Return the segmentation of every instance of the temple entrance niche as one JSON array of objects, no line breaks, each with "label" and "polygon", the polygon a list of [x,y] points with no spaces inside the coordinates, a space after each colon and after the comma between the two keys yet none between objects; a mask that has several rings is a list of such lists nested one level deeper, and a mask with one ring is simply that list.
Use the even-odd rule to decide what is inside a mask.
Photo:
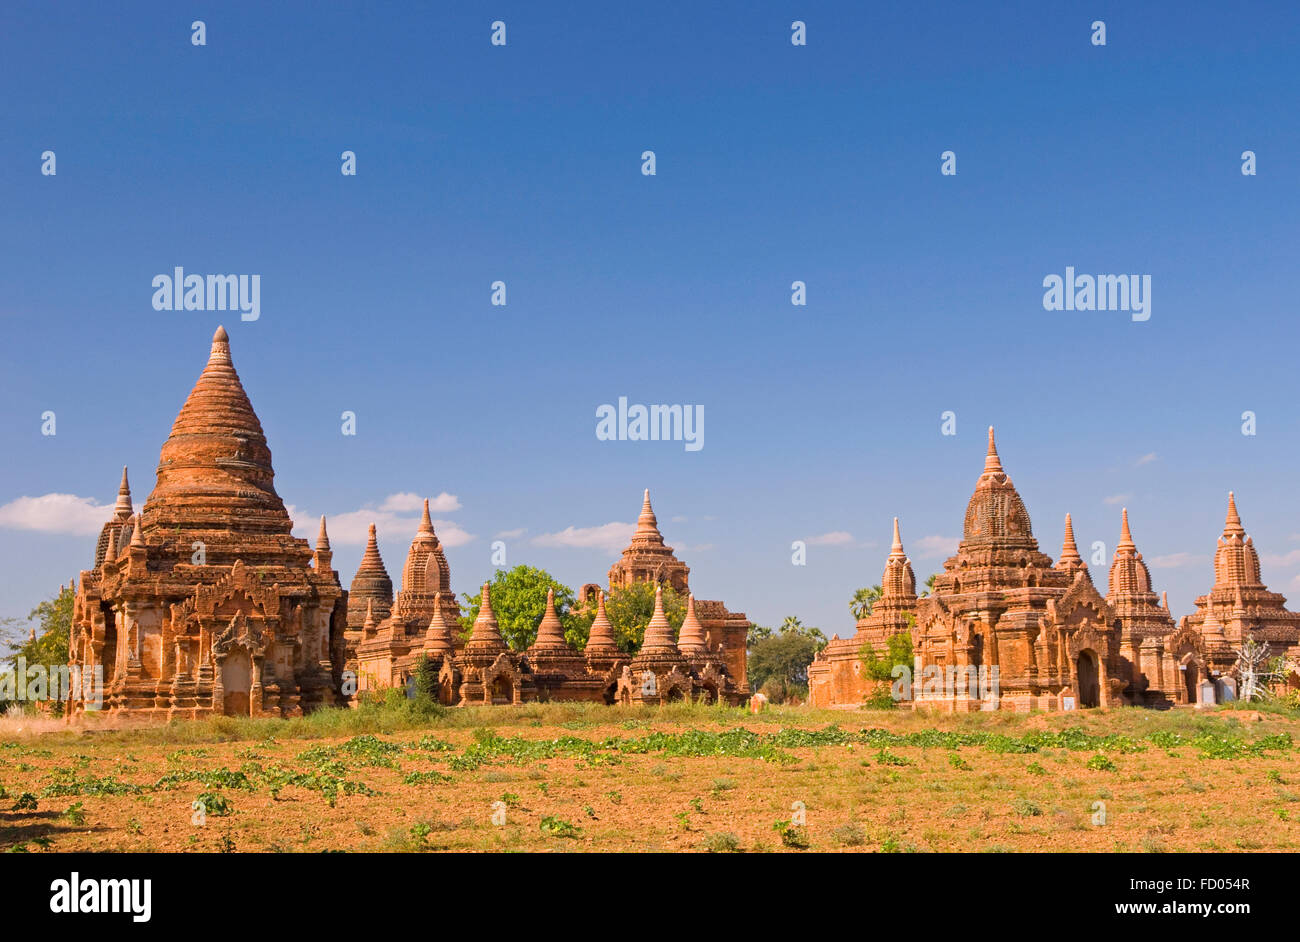
[{"label": "temple entrance niche", "polygon": [[1199,701],[1199,694],[1200,672],[1197,662],[1189,656],[1184,662],[1182,671],[1187,703],[1196,705]]},{"label": "temple entrance niche", "polygon": [[1090,649],[1079,652],[1077,664],[1079,704],[1081,708],[1091,708],[1100,706],[1100,677],[1099,666],[1096,653]]},{"label": "temple entrance niche", "polygon": [[103,605],[105,629],[101,661],[103,668],[103,683],[108,683],[112,681],[116,672],[118,637],[117,624],[114,611],[111,606]]},{"label": "temple entrance niche", "polygon": [[503,676],[499,676],[493,680],[490,690],[490,696],[491,702],[495,705],[511,704],[513,701],[513,693],[511,684],[509,678]]},{"label": "temple entrance niche", "polygon": [[221,666],[221,678],[223,694],[222,713],[228,716],[250,716],[251,712],[252,662],[248,652],[241,647],[236,647],[227,654]]}]

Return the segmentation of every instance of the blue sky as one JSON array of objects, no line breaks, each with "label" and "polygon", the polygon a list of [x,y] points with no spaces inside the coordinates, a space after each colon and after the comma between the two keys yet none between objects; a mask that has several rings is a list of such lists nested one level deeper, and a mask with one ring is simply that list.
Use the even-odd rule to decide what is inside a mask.
[{"label": "blue sky", "polygon": [[[491,576],[491,542],[505,532],[508,562],[541,565],[572,586],[602,581],[648,486],[665,535],[691,567],[693,590],[769,625],[788,615],[846,635],[852,590],[879,581],[895,514],[919,579],[940,568],[980,469],[990,423],[1046,553],[1058,554],[1064,512],[1072,511],[1081,548],[1118,539],[1120,506],[1128,506],[1136,539],[1178,616],[1209,586],[1229,488],[1264,558],[1264,579],[1276,590],[1300,595],[1300,527],[1291,472],[1297,458],[1295,311],[1300,9],[1286,4],[956,3],[798,3],[622,4],[328,4],[6,4],[0,15],[0,208],[0,432],[0,614],[21,615],[91,560],[96,505],[111,505],[122,464],[130,465],[137,507],[151,489],[157,454],[221,321],[274,453],[278,489],[308,537],[319,513],[335,519],[336,566],[350,582],[367,518],[379,518],[382,554],[396,576],[415,526],[412,494],[435,497],[458,592]],[[192,273],[260,273],[262,317],[153,310],[151,278],[180,265]],[[1153,316],[1043,310],[1043,278],[1070,265],[1080,272],[1150,274]],[[594,410],[616,400],[704,405],[706,443],[597,441]],[[791,566],[791,541],[810,540],[806,567]],[[790,45],[792,20],[807,22],[807,47]],[[190,45],[191,20],[206,21],[207,46]],[[508,306],[490,305],[490,284],[506,281]],[[793,280],[807,282],[808,305],[789,304]],[[939,174],[942,151],[957,153],[957,176]],[[340,174],[341,151],[357,153],[357,176]],[[488,43],[495,19],[507,23],[507,46]],[[1257,152],[1258,176],[1240,174],[1245,149]],[[56,152],[57,176],[40,175],[42,151]],[[943,411],[957,413],[957,436],[939,434]],[[340,434],[342,411],[357,413],[357,436]],[[1107,22],[1107,46],[1090,44],[1095,19]],[[44,411],[57,413],[57,435],[40,435]],[[640,174],[645,149],[656,151],[657,175]],[[1258,434],[1240,434],[1245,410],[1257,413]]]}]

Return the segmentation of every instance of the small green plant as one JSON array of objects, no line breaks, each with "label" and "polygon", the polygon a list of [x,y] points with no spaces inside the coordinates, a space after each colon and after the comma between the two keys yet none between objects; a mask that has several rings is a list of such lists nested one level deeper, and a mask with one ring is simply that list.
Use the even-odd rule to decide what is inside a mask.
[{"label": "small green plant", "polygon": [[972,768],[958,753],[949,753],[948,760],[951,767],[957,770],[968,771]]},{"label": "small green plant", "polygon": [[23,792],[19,796],[13,806],[12,810],[17,811],[35,811],[38,807],[38,801],[36,795],[30,792]]},{"label": "small green plant", "polygon": [[576,825],[555,816],[548,815],[541,819],[540,828],[543,833],[553,837],[576,839],[581,837],[582,831]]},{"label": "small green plant", "polygon": [[779,835],[783,845],[795,849],[807,849],[810,845],[804,826],[795,825],[792,821],[782,820],[774,823],[773,828]]},{"label": "small green plant", "polygon": [[62,817],[66,818],[69,822],[75,825],[84,825],[86,818],[82,802],[75,802],[62,813]]},{"label": "small green plant", "polygon": [[1036,762],[1031,762],[1026,767],[1025,771],[1030,774],[1038,776],[1045,776],[1047,773],[1045,768],[1040,764]]},{"label": "small green plant", "polygon": [[617,805],[621,803],[622,799],[622,793],[616,790],[611,790],[605,793],[605,796],[612,804]]},{"label": "small green plant", "polygon": [[1102,753],[1098,752],[1089,759],[1086,764],[1087,769],[1095,771],[1117,771],[1118,767],[1111,759]]},{"label": "small green plant", "polygon": [[439,784],[452,781],[451,777],[443,773],[433,770],[417,771],[407,773],[403,780],[405,785]]},{"label": "small green plant", "polygon": [[204,814],[217,817],[229,816],[233,811],[232,804],[222,795],[211,792],[203,792],[198,795],[195,801],[201,805]]}]

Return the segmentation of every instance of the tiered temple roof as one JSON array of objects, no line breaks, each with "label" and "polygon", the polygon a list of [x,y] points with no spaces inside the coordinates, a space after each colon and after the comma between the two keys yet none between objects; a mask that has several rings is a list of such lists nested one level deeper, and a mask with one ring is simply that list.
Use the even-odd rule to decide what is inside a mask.
[{"label": "tiered temple roof", "polygon": [[275,488],[270,449],[231,359],[228,334],[219,327],[212,340],[208,359],[161,449],[155,485],[139,514],[133,514],[125,470],[113,516],[101,532],[94,569],[82,573],[74,609],[70,659],[73,666],[104,668],[107,709],[170,717],[191,717],[214,713],[292,715],[337,700],[343,653],[343,596],[322,522],[316,550],[291,534],[292,522]]},{"label": "tiered temple roof", "polygon": [[609,572],[610,589],[640,581],[651,581],[669,584],[682,595],[688,591],[689,567],[675,557],[672,547],[668,546],[659,530],[656,516],[651,505],[649,490],[646,489],[636,528],[628,548],[623,551],[621,559],[612,566]]}]

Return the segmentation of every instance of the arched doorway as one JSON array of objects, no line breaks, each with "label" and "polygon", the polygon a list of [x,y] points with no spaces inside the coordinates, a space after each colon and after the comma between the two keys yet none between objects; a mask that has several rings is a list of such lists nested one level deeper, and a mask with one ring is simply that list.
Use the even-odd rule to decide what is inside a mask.
[{"label": "arched doorway", "polygon": [[227,654],[222,663],[221,674],[223,697],[222,710],[225,716],[249,716],[251,712],[250,696],[252,675],[252,665],[249,653],[243,647],[235,647]]},{"label": "arched doorway", "polygon": [[1096,654],[1091,650],[1080,651],[1077,662],[1078,680],[1079,704],[1081,708],[1090,708],[1100,706],[1100,675],[1098,662]]},{"label": "arched doorway", "polygon": [[491,687],[491,702],[495,705],[504,705],[513,703],[513,691],[509,678],[503,676],[499,676],[493,680]]},{"label": "arched doorway", "polygon": [[1196,661],[1189,658],[1184,665],[1183,676],[1187,703],[1194,704],[1198,703],[1200,674]]},{"label": "arched doorway", "polygon": [[104,642],[102,650],[101,662],[103,667],[103,682],[107,684],[113,680],[116,672],[118,637],[117,624],[114,612],[110,605],[103,605],[105,624]]}]

